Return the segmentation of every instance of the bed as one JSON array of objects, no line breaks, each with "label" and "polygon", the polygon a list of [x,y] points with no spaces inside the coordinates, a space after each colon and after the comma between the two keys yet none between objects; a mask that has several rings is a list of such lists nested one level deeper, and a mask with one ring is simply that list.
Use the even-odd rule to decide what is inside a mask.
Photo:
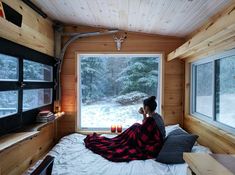
[{"label": "bed", "polygon": [[[136,160],[126,163],[128,162],[115,163],[107,160],[100,156],[85,148],[83,140],[86,136],[78,133],[75,133],[70,135],[63,137],[60,141],[48,154],[49,155],[55,157],[54,162],[52,173],[54,175],[111,175],[147,175],[186,175],[187,164],[174,164],[170,165],[164,164],[158,162],[153,159],[143,160]],[[210,153],[210,150],[207,148],[196,143],[193,147],[192,152],[199,152]],[[174,125],[166,127],[166,134],[179,127],[178,125]],[[41,160],[36,163],[34,167],[31,167],[26,174],[28,174],[40,164]],[[113,137],[113,135],[104,135],[108,137]]]}]

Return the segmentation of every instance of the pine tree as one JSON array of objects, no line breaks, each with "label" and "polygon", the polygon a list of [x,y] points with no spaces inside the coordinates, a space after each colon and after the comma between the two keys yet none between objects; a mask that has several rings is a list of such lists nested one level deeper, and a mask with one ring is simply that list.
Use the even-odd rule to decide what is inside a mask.
[{"label": "pine tree", "polygon": [[124,94],[129,93],[133,91],[137,91],[147,93],[145,94],[155,95],[157,94],[158,80],[158,59],[155,57],[132,57],[128,62],[128,66],[121,72],[119,78],[116,80],[123,85],[122,86],[121,94]]},{"label": "pine tree", "polygon": [[103,96],[103,86],[102,86],[104,79],[103,81],[104,69],[104,60],[98,57],[82,57],[81,60],[81,80],[82,98],[82,102],[86,103],[87,102],[91,102],[97,100],[98,98]]}]

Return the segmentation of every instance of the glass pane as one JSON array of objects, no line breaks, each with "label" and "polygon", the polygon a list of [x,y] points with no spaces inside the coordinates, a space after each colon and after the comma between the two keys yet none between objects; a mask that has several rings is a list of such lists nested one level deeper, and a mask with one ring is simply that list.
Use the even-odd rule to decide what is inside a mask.
[{"label": "glass pane", "polygon": [[196,66],[196,95],[196,112],[200,113],[209,117],[212,117],[213,113],[212,107],[213,101],[213,93],[212,89],[213,75],[213,66],[211,62],[209,63],[203,64]]},{"label": "glass pane", "polygon": [[120,124],[125,128],[136,122],[142,123],[142,115],[138,114],[138,109],[143,106],[142,104],[143,99],[149,96],[155,95],[157,97],[158,92],[159,62],[159,57],[151,57],[117,56],[82,56],[80,64],[81,64],[81,128],[109,128],[113,124]]},{"label": "glass pane", "polygon": [[31,61],[25,60],[24,61],[24,81],[28,81],[45,82],[51,82],[52,80],[52,73],[53,71],[52,66],[50,66],[43,64]]},{"label": "glass pane", "polygon": [[231,56],[231,57],[224,58],[217,61],[216,65],[217,65],[218,70],[216,73],[216,109],[217,119],[218,121],[235,128],[235,56]]},{"label": "glass pane", "polygon": [[2,118],[9,115],[17,113],[18,107],[18,95],[17,91],[1,91],[0,94],[0,118]]},{"label": "glass pane", "polygon": [[51,104],[52,100],[52,89],[34,89],[32,90],[24,90],[23,93],[23,111],[36,108],[50,104]]},{"label": "glass pane", "polygon": [[18,60],[17,58],[2,54],[0,54],[0,81],[14,81],[18,80]]}]

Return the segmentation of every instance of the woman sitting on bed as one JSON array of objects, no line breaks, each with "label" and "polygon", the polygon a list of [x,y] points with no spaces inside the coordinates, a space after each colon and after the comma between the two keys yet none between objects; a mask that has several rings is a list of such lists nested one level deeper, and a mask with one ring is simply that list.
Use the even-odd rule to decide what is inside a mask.
[{"label": "woman sitting on bed", "polygon": [[100,136],[95,133],[87,136],[84,140],[86,147],[92,151],[111,161],[118,162],[125,162],[133,160],[142,160],[154,158],[157,156],[163,144],[165,137],[165,128],[164,123],[162,118],[159,114],[155,112],[157,105],[155,101],[157,97],[153,96],[148,98],[143,101],[143,108],[139,108],[139,113],[143,115],[143,124],[136,123],[134,124],[119,135],[113,138],[108,138]]}]

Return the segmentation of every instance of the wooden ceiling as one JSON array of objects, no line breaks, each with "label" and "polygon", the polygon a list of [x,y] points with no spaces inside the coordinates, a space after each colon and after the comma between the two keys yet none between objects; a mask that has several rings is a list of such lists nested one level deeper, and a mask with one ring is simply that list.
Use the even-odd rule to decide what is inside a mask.
[{"label": "wooden ceiling", "polygon": [[80,25],[109,28],[116,28],[122,30],[139,32],[174,36],[185,37],[203,25],[209,18],[213,16],[226,6],[228,6],[233,0],[33,0],[33,2],[46,13],[48,14],[51,19],[60,21],[67,24]]}]

